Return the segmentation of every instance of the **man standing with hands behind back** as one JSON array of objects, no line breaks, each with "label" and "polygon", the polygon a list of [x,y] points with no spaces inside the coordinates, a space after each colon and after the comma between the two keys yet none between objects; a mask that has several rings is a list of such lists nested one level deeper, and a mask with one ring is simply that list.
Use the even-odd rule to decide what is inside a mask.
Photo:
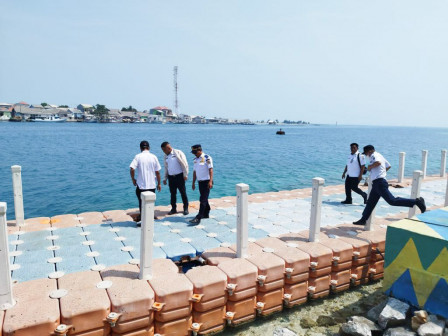
[{"label": "man standing with hands behind back", "polygon": [[351,153],[348,158],[344,171],[342,175],[342,179],[346,178],[345,179],[345,187],[346,199],[340,203],[345,204],[352,204],[352,197],[351,192],[352,190],[363,197],[365,205],[367,202],[367,194],[361,190],[358,186],[362,178],[365,168],[365,157],[359,153],[357,143],[350,144]]},{"label": "man standing with hands behind back", "polygon": [[[141,193],[145,191],[150,191],[155,193],[155,190],[161,191],[161,182],[160,171],[161,167],[156,156],[149,152],[150,146],[148,141],[144,140],[140,144],[141,153],[137,154],[130,165],[130,175],[133,183],[136,188],[136,193],[139,203],[140,213],[137,222],[141,222]],[[137,169],[137,180],[135,177],[135,172]],[[157,177],[157,188],[155,182]]]},{"label": "man standing with hands behind back", "polygon": [[178,189],[181,195],[183,203],[183,215],[188,215],[188,198],[186,192],[185,182],[188,178],[188,163],[184,154],[181,150],[173,149],[169,143],[165,141],[161,145],[162,150],[165,154],[164,161],[165,172],[163,182],[165,186],[168,178],[171,197],[171,209],[168,215],[172,215],[177,213],[177,199],[176,195]]},{"label": "man standing with hands behind back", "polygon": [[191,146],[191,150],[192,149],[191,153],[195,155],[194,164],[193,176],[192,189],[195,190],[195,186],[196,178],[198,182],[200,194],[200,207],[199,212],[194,219],[190,220],[190,223],[195,224],[199,224],[202,218],[209,218],[210,206],[208,200],[210,191],[213,187],[213,162],[211,156],[206,154],[202,152],[202,148],[200,144]]}]

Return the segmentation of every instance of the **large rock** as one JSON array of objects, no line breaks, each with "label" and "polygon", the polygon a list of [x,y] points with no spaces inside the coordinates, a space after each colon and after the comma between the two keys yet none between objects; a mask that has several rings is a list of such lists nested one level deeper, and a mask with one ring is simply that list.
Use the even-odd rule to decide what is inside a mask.
[{"label": "large rock", "polygon": [[369,326],[363,323],[359,323],[351,321],[348,322],[343,324],[342,324],[340,328],[340,334],[344,336],[370,336],[372,335]]},{"label": "large rock", "polygon": [[403,327],[399,327],[395,328],[391,328],[385,331],[384,336],[415,336],[416,334],[416,333]]},{"label": "large rock", "polygon": [[381,336],[382,334],[383,333],[381,328],[374,322],[364,317],[360,316],[353,316],[348,318],[348,321],[351,321],[357,323],[361,323],[367,325],[371,331],[371,334],[374,336]]},{"label": "large rock", "polygon": [[444,322],[443,325],[442,325],[432,322],[428,322],[424,324],[423,324],[418,328],[417,332],[419,336],[443,336],[444,328],[443,329]]},{"label": "large rock", "polygon": [[367,318],[374,322],[378,321],[379,316],[382,311],[386,305],[388,300],[386,299],[380,303],[372,308],[367,312]]},{"label": "large rock", "polygon": [[384,329],[395,326],[399,326],[404,324],[406,320],[406,315],[409,310],[410,306],[406,303],[401,301],[394,298],[389,298],[384,308],[380,314],[378,320],[379,325]]},{"label": "large rock", "polygon": [[320,326],[326,327],[335,325],[337,324],[334,318],[330,316],[326,315],[320,315],[317,319],[317,325]]},{"label": "large rock", "polygon": [[303,317],[300,321],[300,326],[303,328],[309,328],[313,327],[317,325],[316,321],[310,317]]},{"label": "large rock", "polygon": [[273,336],[297,336],[297,334],[290,330],[286,328],[277,327],[274,331],[273,334]]}]

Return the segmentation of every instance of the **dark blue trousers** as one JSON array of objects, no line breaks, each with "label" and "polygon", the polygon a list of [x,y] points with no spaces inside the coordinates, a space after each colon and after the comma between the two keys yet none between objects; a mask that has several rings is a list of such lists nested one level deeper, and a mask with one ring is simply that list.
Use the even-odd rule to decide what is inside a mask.
[{"label": "dark blue trousers", "polygon": [[392,195],[388,188],[388,182],[383,178],[378,178],[372,182],[372,189],[369,195],[366,206],[362,214],[362,219],[367,220],[370,216],[378,202],[381,196],[390,206],[397,206],[408,207],[410,208],[416,205],[416,199],[408,199],[404,198],[396,197]]},{"label": "dark blue trousers", "polygon": [[200,219],[209,217],[210,207],[208,200],[210,192],[210,190],[208,186],[209,182],[209,180],[204,180],[202,181],[198,181],[200,194],[200,206],[198,215],[196,217]]}]

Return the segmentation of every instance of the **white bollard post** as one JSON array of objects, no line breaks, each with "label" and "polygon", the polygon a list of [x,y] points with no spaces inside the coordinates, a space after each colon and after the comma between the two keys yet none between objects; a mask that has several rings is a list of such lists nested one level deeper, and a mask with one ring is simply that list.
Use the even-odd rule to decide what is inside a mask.
[{"label": "white bollard post", "polygon": [[447,184],[446,191],[445,202],[444,206],[448,206],[448,176],[447,179]]},{"label": "white bollard post", "polygon": [[15,301],[13,297],[11,276],[10,267],[8,243],[7,226],[6,214],[7,208],[7,204],[4,202],[0,202],[0,271],[0,310],[7,310],[15,305]]},{"label": "white bollard post", "polygon": [[[417,170],[413,172],[413,176],[411,194],[411,199],[415,199],[419,197],[420,193],[421,184],[424,176],[422,171]],[[412,218],[415,214],[416,210],[416,206],[409,208],[408,218]]]},{"label": "white bollard post", "polygon": [[405,160],[405,157],[406,153],[404,152],[400,152],[399,155],[399,161],[398,178],[398,183],[402,183],[402,182],[404,178]]},{"label": "white bollard post", "polygon": [[247,249],[248,251],[248,197],[249,185],[242,183],[236,185],[237,195],[237,258],[246,258],[248,255]]},{"label": "white bollard post", "polygon": [[154,210],[156,197],[155,193],[148,191],[141,193],[142,206],[141,223],[141,229],[142,227],[141,235],[140,258],[140,270],[139,279],[147,280],[152,278],[152,268],[153,250],[154,228]]},{"label": "white bollard post", "polygon": [[325,180],[322,178],[313,178],[312,183],[312,189],[311,212],[310,220],[309,241],[312,242],[319,242],[320,227],[321,221],[321,211],[322,201],[323,187]]},{"label": "white bollard post", "polygon": [[429,150],[422,150],[422,165],[421,170],[423,174],[423,179],[426,178],[427,165],[428,151]]},{"label": "white bollard post", "polygon": [[15,165],[11,167],[13,184],[14,200],[14,205],[16,222],[15,226],[24,226],[24,211],[23,200],[22,185],[21,170],[21,166]]},{"label": "white bollard post", "polygon": [[[373,220],[375,216],[375,207],[372,212],[369,218],[367,219],[366,224],[364,230],[367,231],[374,231]],[[372,188],[372,181],[369,175],[368,192],[368,196],[369,198]]]},{"label": "white bollard post", "polygon": [[440,175],[441,177],[445,177],[446,173],[446,162],[447,150],[445,149],[441,151],[441,166]]}]

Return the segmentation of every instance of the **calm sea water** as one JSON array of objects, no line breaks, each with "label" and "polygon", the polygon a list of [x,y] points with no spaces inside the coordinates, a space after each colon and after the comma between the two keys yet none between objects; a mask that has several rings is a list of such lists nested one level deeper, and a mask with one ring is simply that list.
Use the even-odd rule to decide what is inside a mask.
[{"label": "calm sea water", "polygon": [[[139,151],[139,142],[145,139],[150,142],[152,152],[157,155],[163,167],[160,145],[163,141],[168,141],[176,148],[183,150],[192,163],[193,156],[189,153],[190,145],[201,143],[204,151],[213,157],[215,168],[215,186],[211,193],[212,198],[235,194],[235,184],[243,182],[250,185],[250,192],[262,192],[309,187],[313,177],[324,177],[327,184],[339,184],[351,141],[361,145],[372,144],[393,164],[388,177],[397,177],[399,151],[406,151],[405,175],[411,176],[413,170],[421,168],[421,149],[429,149],[428,174],[440,173],[441,149],[448,148],[448,129],[432,128],[335,126],[281,126],[286,132],[285,136],[276,135],[277,126],[162,125],[140,124],[95,124],[73,123],[51,124],[0,122],[0,201],[8,202],[8,218],[14,218],[12,185],[10,165],[22,165],[22,171],[25,217],[50,216],[58,214],[133,208],[137,206],[135,191],[129,175],[129,164]],[[169,204],[169,186],[162,186],[162,192],[157,193],[157,205]],[[199,195],[191,190],[191,173],[187,183],[189,200],[197,200]]]}]

